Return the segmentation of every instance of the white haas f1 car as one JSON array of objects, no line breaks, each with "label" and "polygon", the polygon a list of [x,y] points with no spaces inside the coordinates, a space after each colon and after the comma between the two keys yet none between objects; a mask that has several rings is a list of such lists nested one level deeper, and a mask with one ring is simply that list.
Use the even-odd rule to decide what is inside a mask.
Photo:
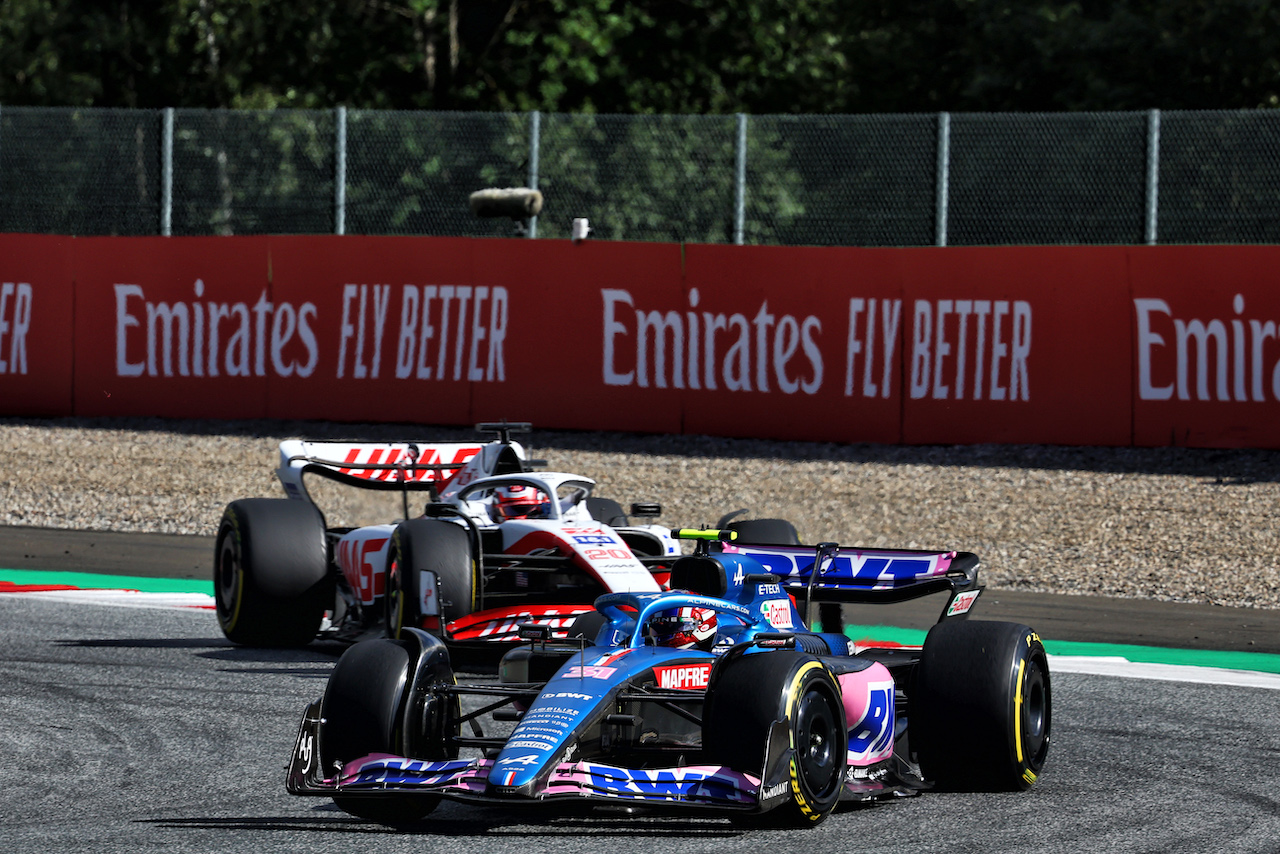
[{"label": "white haas f1 car", "polygon": [[[698,551],[673,562],[670,591],[607,594],[597,599],[590,641],[549,643],[549,627],[529,625],[522,632],[531,642],[504,654],[496,683],[457,685],[447,648],[435,636],[410,628],[399,638],[356,643],[338,660],[323,695],[304,712],[285,783],[292,794],[326,796],[355,816],[390,824],[419,820],[444,799],[508,806],[561,803],[700,810],[754,822],[809,826],[827,817],[841,801],[864,801],[937,789],[1025,791],[1035,783],[1048,753],[1051,724],[1050,676],[1045,651],[1036,633],[1022,624],[967,620],[977,594],[977,558],[969,553],[855,549],[834,545],[723,546],[713,553],[709,539],[732,539],[733,532],[682,530],[678,536],[704,540]],[[807,630],[795,601],[886,602],[942,592],[948,600],[921,648],[856,644],[844,635]]]},{"label": "white haas f1 car", "polygon": [[[352,640],[382,632],[396,638],[407,627],[425,629],[453,644],[516,641],[519,622],[551,625],[554,637],[566,637],[576,616],[591,611],[595,599],[606,592],[658,592],[666,581],[668,565],[681,553],[668,528],[652,524],[631,524],[618,502],[592,495],[594,480],[574,474],[532,471],[522,446],[509,436],[528,424],[478,424],[478,431],[498,433],[498,440],[485,443],[372,443],[282,441],[278,474],[288,498],[235,500],[226,507],[216,538],[214,576],[217,614],[223,633],[235,643],[260,646],[300,646],[320,636]],[[404,520],[352,529],[329,527],[304,484],[304,475],[315,475],[365,489],[402,491]],[[409,495],[421,491],[431,496],[423,516],[409,519]],[[649,521],[662,513],[658,504],[632,504],[631,515]],[[781,520],[743,520],[738,526],[782,525],[795,530]]]}]

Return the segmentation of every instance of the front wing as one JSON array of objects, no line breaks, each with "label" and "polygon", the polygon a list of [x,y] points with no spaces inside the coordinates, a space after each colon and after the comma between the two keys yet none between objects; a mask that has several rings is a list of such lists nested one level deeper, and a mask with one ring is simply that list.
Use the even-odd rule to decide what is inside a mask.
[{"label": "front wing", "polygon": [[[565,800],[637,805],[659,808],[698,808],[726,812],[758,812],[771,808],[786,791],[789,741],[780,731],[766,748],[766,763],[774,770],[767,780],[720,765],[692,765],[653,769],[631,769],[593,761],[567,761],[558,763],[544,786],[531,796],[504,792],[499,775],[493,783],[494,759],[419,760],[378,753],[354,760],[327,774],[320,761],[319,744],[320,704],[318,700],[307,707],[287,772],[286,788],[291,794],[307,796],[370,796],[409,794],[444,797],[451,800],[512,806]],[[886,796],[915,794],[921,787],[893,774],[893,760],[875,768],[848,769],[841,800],[866,801]]]},{"label": "front wing", "polygon": [[675,805],[734,810],[754,810],[759,803],[760,778],[721,766],[699,765],[657,769],[629,769],[590,761],[560,762],[544,785],[533,797],[503,794],[501,786],[490,783],[494,759],[418,760],[378,753],[349,762],[329,777],[321,766],[318,747],[319,702],[308,706],[288,770],[287,790],[296,795],[343,796],[390,793],[435,795],[462,801],[511,804],[566,799]]}]

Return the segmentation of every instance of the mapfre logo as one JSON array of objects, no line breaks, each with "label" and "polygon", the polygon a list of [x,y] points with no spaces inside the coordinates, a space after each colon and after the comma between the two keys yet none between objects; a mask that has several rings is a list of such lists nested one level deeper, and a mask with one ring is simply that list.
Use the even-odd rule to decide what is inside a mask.
[{"label": "mapfre logo", "polygon": [[655,667],[654,671],[659,687],[663,689],[680,690],[705,689],[708,683],[712,664],[708,662],[695,664],[661,667]]}]

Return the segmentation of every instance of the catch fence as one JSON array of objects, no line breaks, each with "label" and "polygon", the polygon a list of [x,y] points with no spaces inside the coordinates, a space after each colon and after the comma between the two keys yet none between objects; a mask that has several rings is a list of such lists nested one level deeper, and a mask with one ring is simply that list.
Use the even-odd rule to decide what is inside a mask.
[{"label": "catch fence", "polygon": [[[0,232],[84,235],[351,234],[568,238],[573,218],[587,218],[595,238],[672,242],[866,246],[1280,243],[1280,111],[1153,111],[1105,113],[713,116],[314,110],[249,111],[174,109],[41,108],[0,106]],[[467,204],[470,193],[486,187],[536,187],[545,197],[541,215],[527,222],[476,218]]]}]

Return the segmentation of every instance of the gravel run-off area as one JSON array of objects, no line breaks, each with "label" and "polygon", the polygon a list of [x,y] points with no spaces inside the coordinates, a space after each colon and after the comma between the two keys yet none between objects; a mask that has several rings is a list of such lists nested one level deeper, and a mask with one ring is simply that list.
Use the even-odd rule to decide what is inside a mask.
[{"label": "gravel run-off area", "polygon": [[[547,469],[580,473],[597,480],[597,493],[623,502],[661,501],[665,526],[712,525],[730,510],[746,509],[745,517],[782,517],[794,521],[804,541],[837,540],[844,545],[949,549],[977,552],[983,560],[983,580],[991,588],[1280,608],[1280,452],[1256,450],[1097,448],[1015,445],[928,446],[850,445],[677,436],[537,430],[519,437],[532,458],[547,460]],[[289,438],[352,438],[363,441],[472,441],[478,436],[471,428],[274,421],[189,421],[150,419],[54,419],[0,418],[0,525],[213,535],[225,503],[243,497],[283,495],[274,474],[280,441]]]}]

